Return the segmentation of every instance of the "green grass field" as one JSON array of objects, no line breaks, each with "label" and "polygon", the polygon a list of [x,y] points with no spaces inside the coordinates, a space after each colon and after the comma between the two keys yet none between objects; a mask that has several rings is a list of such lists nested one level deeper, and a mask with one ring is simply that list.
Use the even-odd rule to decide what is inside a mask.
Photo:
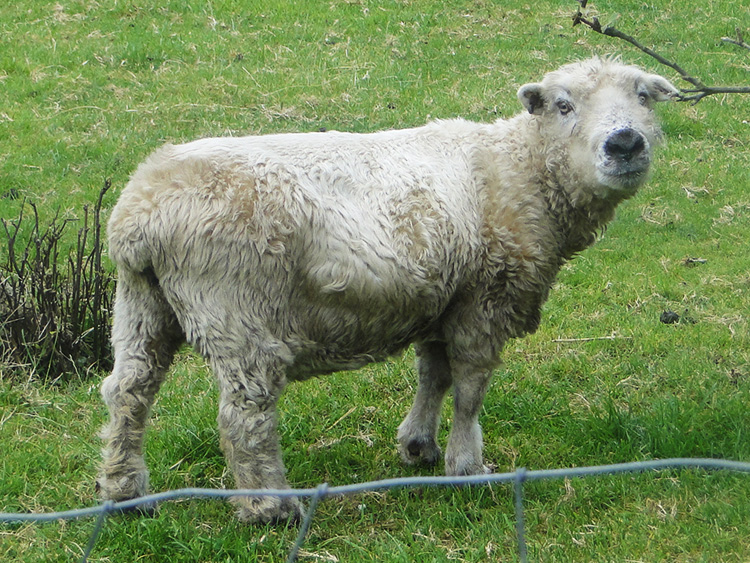
[{"label": "green grass field", "polygon": [[[159,145],[207,136],[331,129],[365,132],[457,116],[486,121],[518,113],[517,87],[566,62],[598,54],[617,54],[686,87],[672,72],[627,45],[570,24],[576,1],[507,2],[446,0],[332,1],[231,0],[164,2],[156,7],[147,1],[27,0],[0,6],[0,218],[16,218],[25,198],[37,204],[43,216],[79,217],[109,178],[114,187],[104,201],[108,210],[137,164]],[[750,352],[747,315],[750,305],[750,96],[711,96],[696,106],[675,103],[658,107],[669,143],[659,153],[652,182],[622,208],[601,241],[562,269],[537,334],[508,344],[481,413],[487,460],[500,471],[568,467],[673,457],[711,457],[750,461]],[[750,562],[750,475],[684,471],[531,483],[525,489],[530,560],[543,562]],[[301,556],[301,561],[517,561],[512,487],[496,486],[467,489],[429,488],[326,499],[320,505]],[[290,386],[281,404],[282,441],[289,480],[296,488],[443,472],[402,467],[396,451],[395,430],[411,404],[416,382],[411,352],[391,362]],[[100,444],[96,435],[106,415],[97,390],[103,374],[52,386],[0,374],[0,512],[53,511],[92,506]],[[296,537],[296,528],[249,526],[237,523],[227,502],[197,500],[165,503],[155,517],[109,517],[89,561],[188,562],[283,561]],[[744,0],[667,1],[597,0],[587,9],[680,63],[708,83],[750,85],[750,52],[720,41],[739,27],[750,34],[750,5]],[[153,490],[233,486],[218,446],[215,387],[203,361],[185,350],[155,405],[147,448]],[[0,525],[0,561],[78,561],[94,526],[93,519],[35,525]],[[677,311],[684,321],[670,325],[659,322],[663,310]],[[443,445],[452,414],[447,403],[442,430]]]}]

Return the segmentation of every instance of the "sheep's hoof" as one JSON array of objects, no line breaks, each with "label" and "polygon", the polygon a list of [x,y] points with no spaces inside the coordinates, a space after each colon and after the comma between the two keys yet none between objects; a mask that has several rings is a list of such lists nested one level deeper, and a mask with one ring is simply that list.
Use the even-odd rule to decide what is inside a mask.
[{"label": "sheep's hoof", "polygon": [[494,465],[485,465],[481,460],[476,461],[472,461],[456,459],[446,459],[446,476],[459,477],[474,475],[484,475],[493,473],[496,468]]},{"label": "sheep's hoof", "polygon": [[[102,501],[116,503],[126,501],[146,495],[145,489],[140,494],[122,495],[123,490],[122,487],[115,487],[113,492],[112,487],[107,487],[107,483],[112,483],[106,479],[96,480],[95,487],[95,491]],[[123,508],[117,507],[109,511],[114,514],[133,515],[137,516],[154,517],[157,512],[157,502],[146,502]]]},{"label": "sheep's hoof", "polygon": [[434,439],[430,438],[425,439],[415,438],[405,443],[401,443],[399,449],[400,454],[403,461],[406,465],[412,465],[421,464],[431,466],[437,465],[441,457],[441,451]]},{"label": "sheep's hoof", "polygon": [[143,517],[152,518],[156,516],[158,511],[158,507],[156,502],[148,502],[125,508],[116,508],[110,513],[138,517]]},{"label": "sheep's hoof", "polygon": [[237,516],[240,521],[248,523],[271,524],[279,524],[287,522],[292,523],[297,523],[303,518],[304,512],[298,499],[294,497],[289,498],[267,497],[232,497],[232,502],[238,506]]}]

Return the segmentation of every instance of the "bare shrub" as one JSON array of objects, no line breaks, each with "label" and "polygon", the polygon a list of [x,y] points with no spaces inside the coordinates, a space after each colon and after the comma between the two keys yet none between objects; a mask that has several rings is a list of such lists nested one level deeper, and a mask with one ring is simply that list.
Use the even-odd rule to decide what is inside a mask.
[{"label": "bare shrub", "polygon": [[[78,229],[75,245],[66,259],[61,253],[65,247],[65,235],[76,222],[66,219],[61,221],[58,211],[48,225],[42,226],[36,204],[25,201],[17,219],[9,221],[1,220],[6,237],[6,259],[0,266],[0,364],[14,377],[26,377],[50,382],[69,379],[73,375],[83,376],[112,368],[112,359],[108,338],[114,287],[114,275],[102,265],[101,211],[102,199],[111,185],[107,179],[92,210],[84,206],[82,223]],[[27,209],[31,209],[31,217],[27,216]]]}]

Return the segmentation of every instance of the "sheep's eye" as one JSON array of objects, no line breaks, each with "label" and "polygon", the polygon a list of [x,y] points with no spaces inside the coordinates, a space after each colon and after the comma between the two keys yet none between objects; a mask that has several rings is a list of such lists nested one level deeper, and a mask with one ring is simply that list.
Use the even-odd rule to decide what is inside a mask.
[{"label": "sheep's eye", "polygon": [[638,100],[641,105],[647,105],[649,98],[648,94],[644,92],[638,94]]},{"label": "sheep's eye", "polygon": [[556,103],[557,108],[563,116],[568,114],[573,111],[573,106],[569,103],[567,101],[561,100]]}]

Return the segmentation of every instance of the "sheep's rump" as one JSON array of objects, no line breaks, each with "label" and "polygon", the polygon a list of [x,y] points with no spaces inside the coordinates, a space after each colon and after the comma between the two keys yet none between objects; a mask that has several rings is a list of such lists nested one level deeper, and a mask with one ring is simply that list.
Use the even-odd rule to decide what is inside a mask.
[{"label": "sheep's rump", "polygon": [[433,325],[445,311],[458,287],[469,280],[480,246],[479,178],[474,163],[477,143],[469,138],[481,138],[483,126],[458,120],[414,129],[361,135],[334,132],[204,140],[160,149],[138,169],[114,210],[109,228],[111,255],[122,271],[153,274],[190,342],[206,355],[226,346],[278,346],[289,365],[290,378],[358,366],[398,351],[415,339],[430,336]]}]

